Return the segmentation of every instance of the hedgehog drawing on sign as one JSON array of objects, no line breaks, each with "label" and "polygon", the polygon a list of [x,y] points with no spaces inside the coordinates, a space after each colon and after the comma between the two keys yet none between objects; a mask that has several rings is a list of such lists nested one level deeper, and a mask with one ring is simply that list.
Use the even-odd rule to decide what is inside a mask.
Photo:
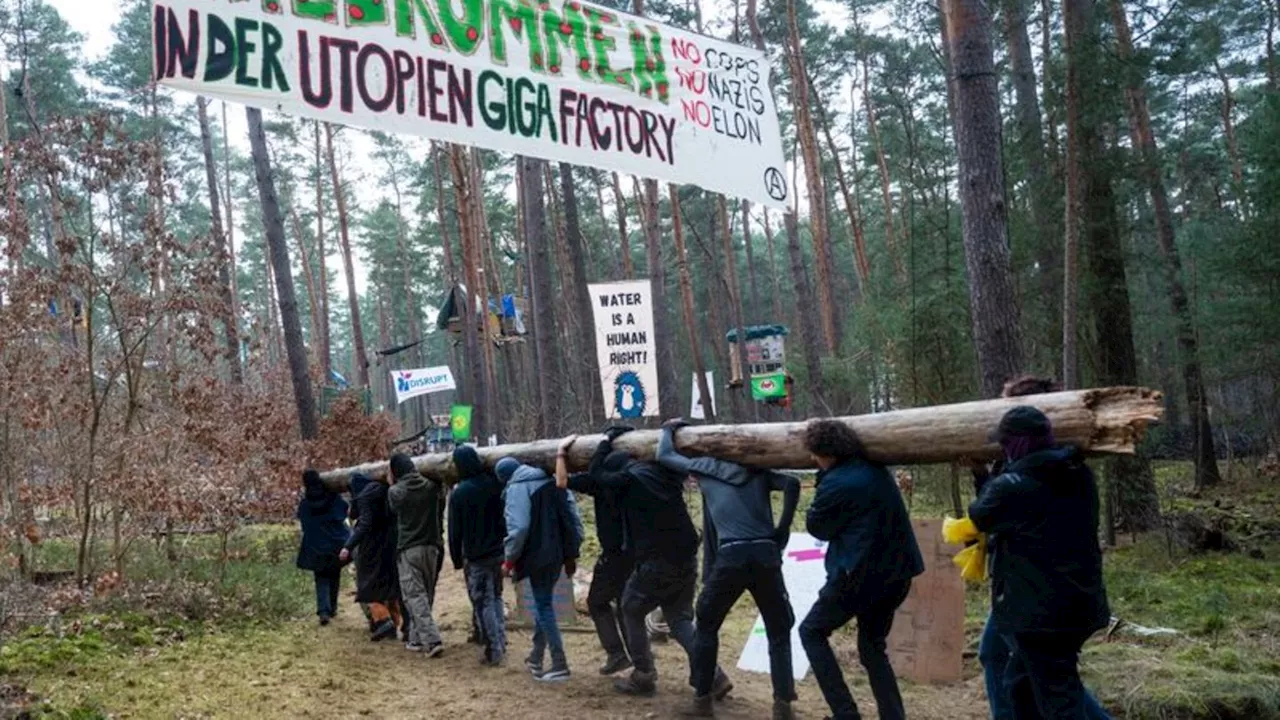
[{"label": "hedgehog drawing on sign", "polygon": [[635,372],[629,370],[621,372],[615,380],[614,396],[615,400],[615,410],[618,416],[629,419],[643,417],[646,405],[646,392],[643,382]]}]

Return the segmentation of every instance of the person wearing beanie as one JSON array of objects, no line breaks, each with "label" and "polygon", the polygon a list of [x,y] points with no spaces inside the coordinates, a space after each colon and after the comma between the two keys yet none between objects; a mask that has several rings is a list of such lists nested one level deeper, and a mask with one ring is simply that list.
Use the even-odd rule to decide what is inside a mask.
[{"label": "person wearing beanie", "polygon": [[395,637],[402,620],[400,608],[400,587],[397,570],[396,521],[388,509],[386,485],[358,473],[351,476],[350,489],[353,500],[354,527],[339,556],[344,564],[358,551],[356,601],[369,607],[371,624],[371,640],[378,641]]},{"label": "person wearing beanie", "polygon": [[[562,569],[570,577],[574,574],[583,536],[583,527],[572,493],[558,487],[543,470],[523,464],[508,456],[494,466],[498,477],[506,486],[503,492],[505,527],[503,573],[518,582],[527,578],[534,601],[535,630],[532,650],[525,662],[526,667],[536,680],[543,682],[562,682],[569,679],[570,672],[553,604],[554,590]],[[549,648],[552,666],[544,670],[543,661]]]},{"label": "person wearing beanie", "polygon": [[987,482],[969,509],[969,517],[979,531],[988,534],[991,557],[992,606],[991,619],[1010,650],[1001,690],[1012,705],[1012,717],[1037,717],[1049,720],[1107,716],[1099,707],[1091,710],[1078,670],[1079,653],[1086,639],[1109,622],[1110,612],[1102,575],[1102,556],[1098,540],[1099,504],[1096,482],[1079,449],[1056,444],[1049,418],[1032,406],[1018,406],[1006,412],[990,439],[1002,448],[1005,463],[1001,474]]},{"label": "person wearing beanie", "polygon": [[296,515],[301,527],[301,542],[296,561],[297,568],[313,572],[316,595],[317,613],[320,625],[328,625],[337,610],[342,564],[338,556],[349,536],[345,520],[349,507],[339,494],[326,488],[322,482],[319,473],[312,468],[303,473],[304,492],[299,499]]},{"label": "person wearing beanie", "polygon": [[404,454],[391,455],[389,471],[394,483],[387,493],[388,507],[397,519],[397,566],[404,608],[409,617],[409,637],[405,649],[416,652],[425,652],[429,658],[439,657],[443,651],[442,638],[432,612],[443,547],[442,527],[443,499],[441,486],[418,473],[412,459]]},{"label": "person wearing beanie", "polygon": [[487,469],[472,445],[461,445],[453,450],[453,461],[459,480],[450,497],[448,530],[450,558],[455,569],[463,570],[480,642],[483,647],[482,665],[500,665],[505,658],[506,646],[505,621],[502,602],[503,585],[501,569],[504,548],[505,526],[502,482]]}]

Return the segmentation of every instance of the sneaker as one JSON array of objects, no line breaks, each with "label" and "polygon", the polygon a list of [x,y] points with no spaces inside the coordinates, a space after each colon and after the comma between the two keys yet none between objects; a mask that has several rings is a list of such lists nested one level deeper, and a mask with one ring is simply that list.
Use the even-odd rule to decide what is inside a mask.
[{"label": "sneaker", "polygon": [[721,668],[717,667],[716,673],[711,692],[711,696],[717,701],[723,701],[734,688],[734,683]]},{"label": "sneaker", "polygon": [[329,615],[321,614],[319,617],[319,626],[325,626],[329,625],[331,621],[331,617]]},{"label": "sneaker", "polygon": [[370,639],[374,642],[378,642],[390,638],[395,639],[397,632],[395,625],[389,620],[385,620],[375,626]]},{"label": "sneaker", "polygon": [[621,654],[609,658],[605,664],[600,667],[599,674],[605,676],[614,675],[632,668],[633,664],[625,654]]},{"label": "sneaker", "polygon": [[537,678],[543,674],[542,661],[535,661],[532,657],[524,659],[524,665],[531,675]]},{"label": "sneaker", "polygon": [[652,696],[656,691],[656,672],[646,673],[634,669],[633,672],[625,678],[615,680],[614,685],[616,691],[625,695],[638,696]]},{"label": "sneaker", "polygon": [[425,647],[421,643],[411,642],[405,642],[405,649],[411,652],[420,653],[424,651]]},{"label": "sneaker", "polygon": [[715,717],[713,696],[709,695],[695,695],[690,704],[682,708],[678,713],[684,717]]},{"label": "sneaker", "polygon": [[795,720],[795,714],[790,701],[775,699],[773,703],[772,720]]},{"label": "sneaker", "polygon": [[564,682],[570,679],[571,674],[567,665],[562,664],[558,664],[534,677],[538,682],[551,683]]},{"label": "sneaker", "polygon": [[443,643],[436,643],[426,648],[425,653],[427,657],[432,659],[441,657],[443,655],[444,651]]}]

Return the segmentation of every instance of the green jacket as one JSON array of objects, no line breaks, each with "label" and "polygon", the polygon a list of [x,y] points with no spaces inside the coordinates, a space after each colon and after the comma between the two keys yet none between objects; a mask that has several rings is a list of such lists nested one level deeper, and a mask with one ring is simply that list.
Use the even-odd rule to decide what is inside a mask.
[{"label": "green jacket", "polygon": [[416,472],[405,475],[398,479],[388,492],[388,507],[397,519],[398,540],[397,549],[402,552],[407,549],[418,546],[430,546],[443,547],[442,533],[444,504],[440,485],[426,479]]}]

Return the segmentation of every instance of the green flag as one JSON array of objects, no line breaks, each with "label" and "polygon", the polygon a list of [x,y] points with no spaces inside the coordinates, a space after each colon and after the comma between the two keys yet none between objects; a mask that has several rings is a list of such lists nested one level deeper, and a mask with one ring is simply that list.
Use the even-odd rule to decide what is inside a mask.
[{"label": "green flag", "polygon": [[453,437],[456,442],[465,442],[471,438],[471,426],[473,407],[468,405],[453,405],[451,411],[451,425]]},{"label": "green flag", "polygon": [[752,398],[756,400],[766,400],[786,397],[785,371],[767,374],[754,376],[751,379]]}]

